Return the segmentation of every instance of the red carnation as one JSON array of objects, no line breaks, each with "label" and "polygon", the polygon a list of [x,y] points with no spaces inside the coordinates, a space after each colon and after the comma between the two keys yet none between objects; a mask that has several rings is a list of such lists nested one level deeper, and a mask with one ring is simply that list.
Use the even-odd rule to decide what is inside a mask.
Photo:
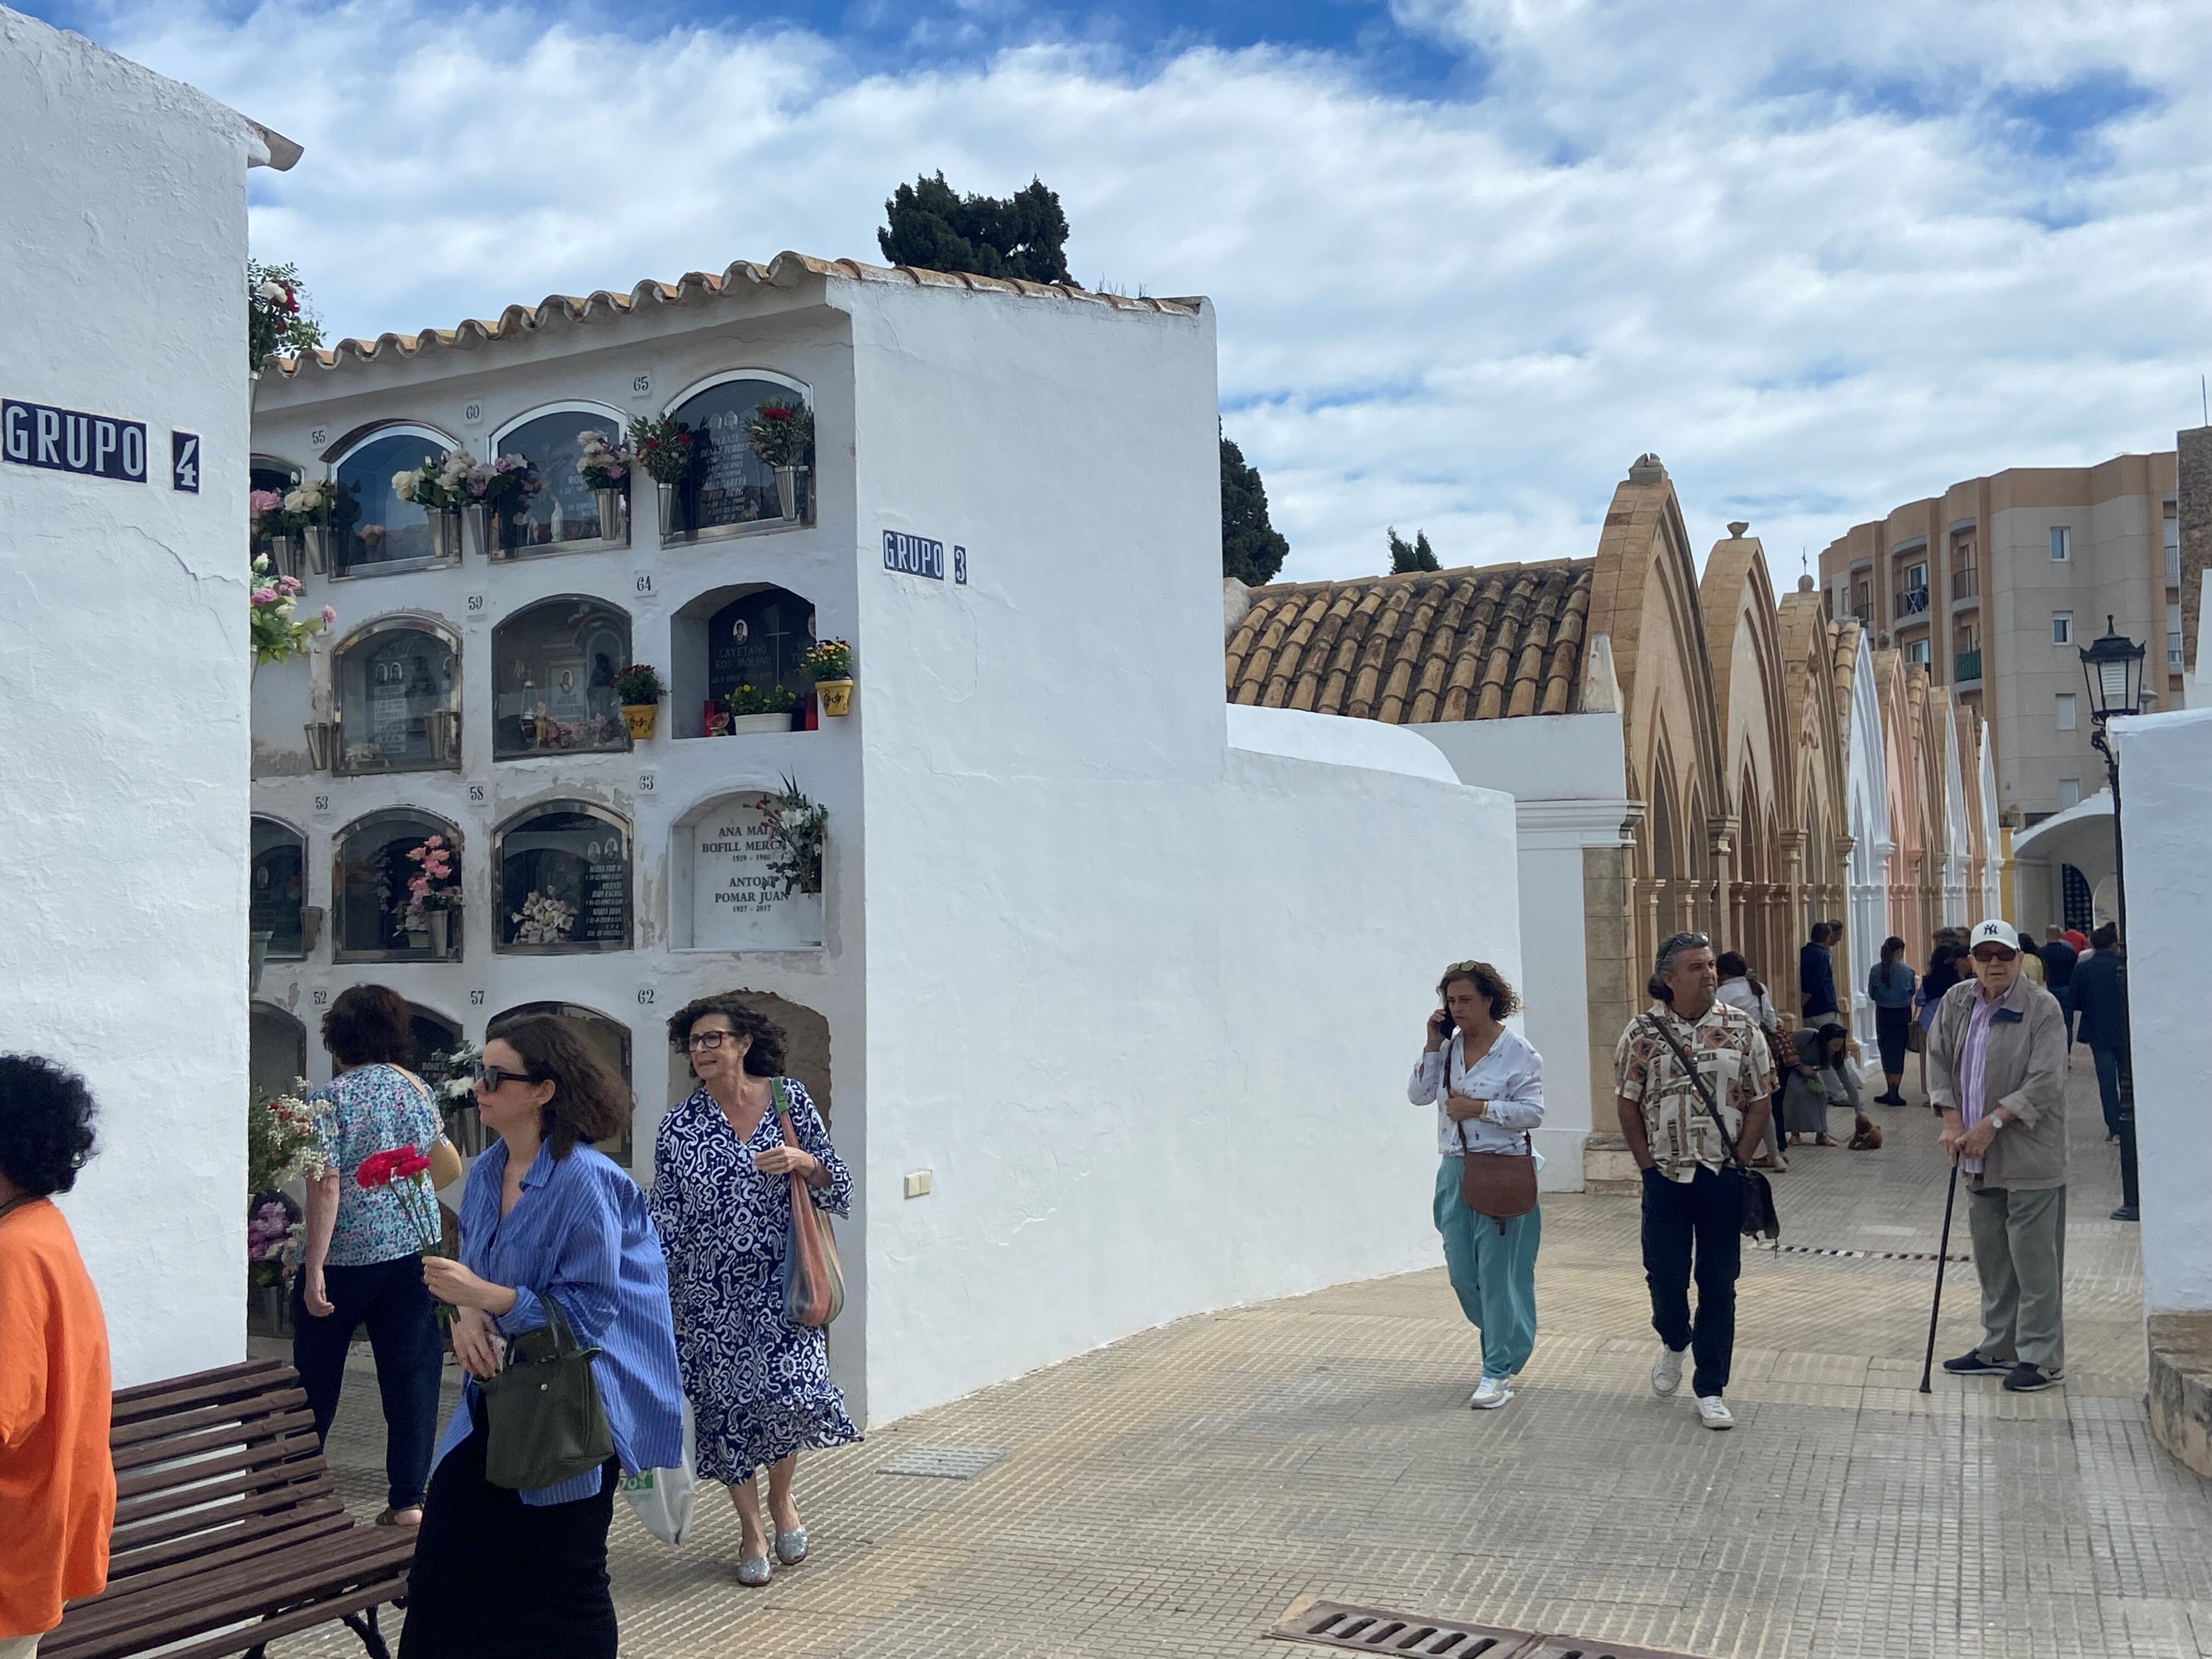
[{"label": "red carnation", "polygon": [[398,1174],[397,1166],[399,1161],[416,1155],[411,1146],[376,1152],[364,1159],[356,1170],[355,1180],[362,1189],[372,1189],[388,1186]]},{"label": "red carnation", "polygon": [[787,406],[769,404],[762,406],[759,412],[763,418],[773,421],[781,422],[787,421],[793,417],[795,411]]}]

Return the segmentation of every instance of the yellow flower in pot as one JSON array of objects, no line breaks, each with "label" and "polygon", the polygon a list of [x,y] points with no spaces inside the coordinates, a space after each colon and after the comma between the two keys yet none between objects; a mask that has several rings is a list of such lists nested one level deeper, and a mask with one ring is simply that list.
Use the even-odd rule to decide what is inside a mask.
[{"label": "yellow flower in pot", "polygon": [[665,695],[665,688],[656,669],[651,665],[633,664],[618,670],[612,681],[632,742],[644,741],[654,736],[659,704]]},{"label": "yellow flower in pot", "polygon": [[800,668],[813,680],[824,716],[841,717],[849,714],[854,684],[850,645],[841,640],[827,640],[814,644],[802,656]]}]

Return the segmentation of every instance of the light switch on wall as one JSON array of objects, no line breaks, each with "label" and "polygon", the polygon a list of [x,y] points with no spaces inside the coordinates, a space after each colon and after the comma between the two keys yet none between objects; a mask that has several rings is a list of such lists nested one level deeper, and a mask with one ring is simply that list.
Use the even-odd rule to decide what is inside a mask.
[{"label": "light switch on wall", "polygon": [[933,1188],[933,1176],[932,1171],[925,1170],[908,1173],[904,1178],[904,1196],[909,1200],[929,1194]]}]

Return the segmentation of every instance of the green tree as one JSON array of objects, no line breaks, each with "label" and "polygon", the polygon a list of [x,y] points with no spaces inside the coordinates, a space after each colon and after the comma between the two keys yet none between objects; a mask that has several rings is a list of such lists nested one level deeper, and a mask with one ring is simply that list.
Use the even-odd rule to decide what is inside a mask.
[{"label": "green tree", "polygon": [[1221,472],[1222,564],[1224,574],[1255,586],[1270,582],[1284,562],[1289,550],[1286,538],[1272,526],[1264,483],[1258,471],[1245,462],[1238,446],[1223,435],[1219,439]]},{"label": "green tree", "polygon": [[1063,250],[1070,230],[1058,197],[1037,179],[1006,199],[955,193],[940,173],[900,186],[885,205],[888,225],[877,233],[882,253],[894,264],[1042,283],[1072,284]]},{"label": "green tree", "polygon": [[1437,571],[1441,568],[1423,531],[1417,531],[1416,541],[1409,546],[1391,526],[1387,531],[1392,574]]}]

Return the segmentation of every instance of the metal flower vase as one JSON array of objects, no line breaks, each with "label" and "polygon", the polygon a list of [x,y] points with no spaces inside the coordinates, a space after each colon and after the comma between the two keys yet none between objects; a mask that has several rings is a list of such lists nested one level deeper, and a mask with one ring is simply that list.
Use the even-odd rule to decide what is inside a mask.
[{"label": "metal flower vase", "polygon": [[431,761],[437,765],[451,764],[456,757],[459,745],[459,715],[452,710],[435,710],[425,717],[425,735]]},{"label": "metal flower vase", "polygon": [[787,521],[795,521],[800,517],[800,477],[806,469],[797,465],[775,467],[774,474],[781,517]]},{"label": "metal flower vase", "polygon": [[612,543],[620,543],[628,541],[627,499],[625,492],[619,489],[599,489],[593,491],[599,526],[600,539]]},{"label": "metal flower vase", "polygon": [[495,507],[482,502],[471,502],[463,510],[469,542],[479,556],[489,559],[496,557],[498,550],[495,540],[497,518]]},{"label": "metal flower vase", "polygon": [[301,573],[301,556],[300,538],[289,535],[275,535],[269,538],[267,544],[273,569],[276,574],[298,579]]},{"label": "metal flower vase", "polygon": [[427,916],[431,954],[434,960],[444,961],[450,959],[452,913],[447,909],[429,910]]},{"label": "metal flower vase", "polygon": [[432,557],[442,562],[456,561],[461,556],[462,540],[461,514],[458,509],[434,507],[427,510],[426,518]]},{"label": "metal flower vase", "polygon": [[310,525],[302,529],[302,538],[307,569],[315,575],[325,575],[329,573],[331,531],[327,526]]},{"label": "metal flower vase", "polygon": [[335,744],[335,722],[328,720],[307,722],[304,727],[311,769],[319,772],[330,771]]},{"label": "metal flower vase", "polygon": [[659,481],[656,485],[659,531],[660,538],[664,543],[688,538],[685,531],[678,527],[680,484]]},{"label": "metal flower vase", "polygon": [[249,934],[249,994],[258,994],[268,954],[274,938],[274,932],[257,931]]}]

